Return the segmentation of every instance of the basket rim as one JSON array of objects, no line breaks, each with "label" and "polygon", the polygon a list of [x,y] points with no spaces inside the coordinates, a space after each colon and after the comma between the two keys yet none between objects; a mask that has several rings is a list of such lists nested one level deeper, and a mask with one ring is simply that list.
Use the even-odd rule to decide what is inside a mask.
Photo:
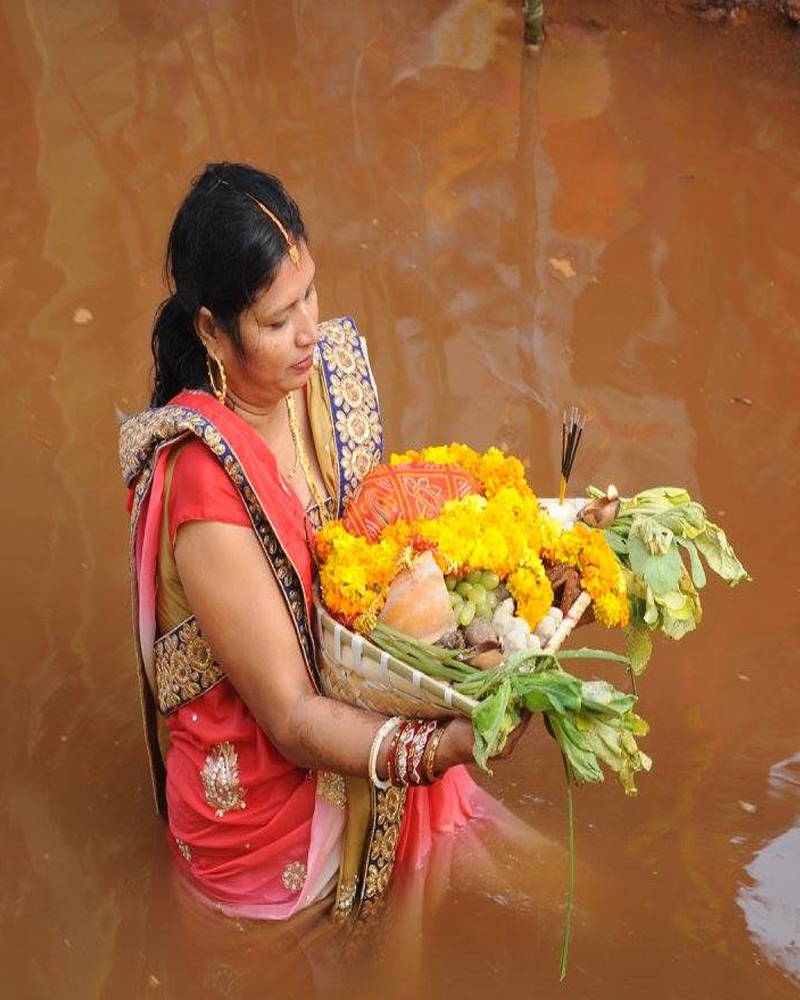
[{"label": "basket rim", "polygon": [[354,632],[333,617],[324,606],[316,583],[313,590],[315,612],[319,622],[320,630],[335,634],[337,629],[346,637],[350,646],[357,645],[361,654],[366,650],[370,652],[374,660],[382,664],[391,672],[411,682],[421,693],[425,692],[437,696],[445,706],[471,718],[480,703],[476,700],[457,691],[450,682],[432,677],[405,663],[379,647],[367,637]]}]

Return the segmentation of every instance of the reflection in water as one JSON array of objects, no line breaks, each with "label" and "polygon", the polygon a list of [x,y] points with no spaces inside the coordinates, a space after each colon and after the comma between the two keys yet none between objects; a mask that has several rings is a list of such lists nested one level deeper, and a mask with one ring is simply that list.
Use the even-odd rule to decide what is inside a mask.
[{"label": "reflection in water", "polygon": [[[793,826],[758,850],[746,870],[753,884],[740,889],[737,900],[743,911],[749,932],[768,958],[800,982],[800,815],[797,815]],[[792,757],[777,764],[770,770],[770,786],[779,794],[790,795],[793,800],[800,798],[800,752]]]},{"label": "reflection in water", "polygon": [[[0,358],[0,433],[6,465],[3,600],[7,696],[0,711],[4,744],[0,953],[3,995],[72,997],[307,995],[325,992],[324,949],[302,947],[300,928],[236,927],[188,908],[174,884],[162,827],[152,813],[139,727],[128,615],[125,511],[117,467],[114,409],[135,410],[146,400],[149,337],[167,228],[188,180],[208,159],[245,158],[280,174],[303,207],[312,234],[323,315],[353,314],[368,337],[391,448],[455,438],[482,448],[501,440],[527,458],[536,490],[556,489],[561,408],[578,401],[594,414],[573,478],[634,489],[672,480],[686,483],[730,532],[757,582],[743,592],[708,588],[703,628],[678,646],[664,643],[641,688],[655,768],[632,803],[607,786],[578,794],[578,914],[567,991],[599,1000],[645,989],[656,998],[684,998],[709,979],[726,998],[793,996],[789,914],[779,916],[774,878],[779,850],[796,850],[795,802],[763,794],[769,767],[797,749],[796,586],[784,567],[796,547],[795,509],[798,480],[800,333],[800,52],[791,39],[698,26],[621,0],[549,0],[550,40],[538,58],[520,51],[519,5],[506,0],[212,1],[40,1],[3,7],[0,40],[6,156],[0,169],[5,225],[0,264],[7,349]],[[460,875],[438,881],[436,898],[400,912],[389,945],[343,970],[348,999],[392,995],[395,971],[418,970],[422,997],[493,995],[554,992],[565,868],[542,846],[506,857],[499,889]],[[550,845],[565,843],[562,773],[548,738],[539,731],[492,778],[491,789]]]}]

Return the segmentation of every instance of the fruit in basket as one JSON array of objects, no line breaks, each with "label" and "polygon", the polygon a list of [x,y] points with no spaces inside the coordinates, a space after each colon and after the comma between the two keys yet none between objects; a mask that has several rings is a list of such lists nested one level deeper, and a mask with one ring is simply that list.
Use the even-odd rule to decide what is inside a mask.
[{"label": "fruit in basket", "polygon": [[466,646],[477,651],[467,660],[472,665],[484,669],[489,669],[499,664],[503,658],[502,645],[496,632],[488,621],[476,617],[464,631]]},{"label": "fruit in basket", "polygon": [[[433,643],[456,627],[456,615],[451,604],[452,594],[447,589],[443,575],[430,551],[425,551],[414,559],[411,567],[400,572],[388,589],[385,604],[377,620],[425,643]],[[464,611],[469,605],[465,603],[461,610],[459,619],[463,624]],[[472,614],[474,618],[474,605],[472,605]]]}]

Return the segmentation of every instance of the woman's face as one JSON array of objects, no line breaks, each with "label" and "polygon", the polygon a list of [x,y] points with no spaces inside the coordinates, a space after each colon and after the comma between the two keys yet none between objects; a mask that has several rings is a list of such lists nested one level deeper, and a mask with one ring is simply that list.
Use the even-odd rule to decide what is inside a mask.
[{"label": "woman's face", "polygon": [[318,338],[318,304],[314,283],[315,265],[305,242],[299,241],[300,263],[299,269],[285,255],[272,285],[239,315],[239,325],[244,356],[237,354],[228,336],[216,336],[210,351],[224,364],[229,392],[236,400],[258,409],[272,408],[289,392],[305,384],[310,375],[312,354]]}]

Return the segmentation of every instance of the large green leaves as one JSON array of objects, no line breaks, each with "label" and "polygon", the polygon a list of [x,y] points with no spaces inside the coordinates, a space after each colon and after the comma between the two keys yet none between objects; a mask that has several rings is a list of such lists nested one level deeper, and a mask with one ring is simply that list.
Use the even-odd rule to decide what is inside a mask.
[{"label": "large green leaves", "polygon": [[[751,579],[736,556],[723,531],[707,519],[705,509],[692,499],[684,488],[658,487],[641,493],[622,503],[618,517],[605,534],[625,573],[630,603],[630,625],[626,632],[631,669],[637,674],[643,671],[650,657],[651,648],[646,638],[646,630],[659,630],[671,638],[680,639],[699,624],[703,613],[698,591],[706,585],[706,574],[701,555],[710,569],[731,585]],[[590,488],[590,495],[598,495],[596,488]]]}]

